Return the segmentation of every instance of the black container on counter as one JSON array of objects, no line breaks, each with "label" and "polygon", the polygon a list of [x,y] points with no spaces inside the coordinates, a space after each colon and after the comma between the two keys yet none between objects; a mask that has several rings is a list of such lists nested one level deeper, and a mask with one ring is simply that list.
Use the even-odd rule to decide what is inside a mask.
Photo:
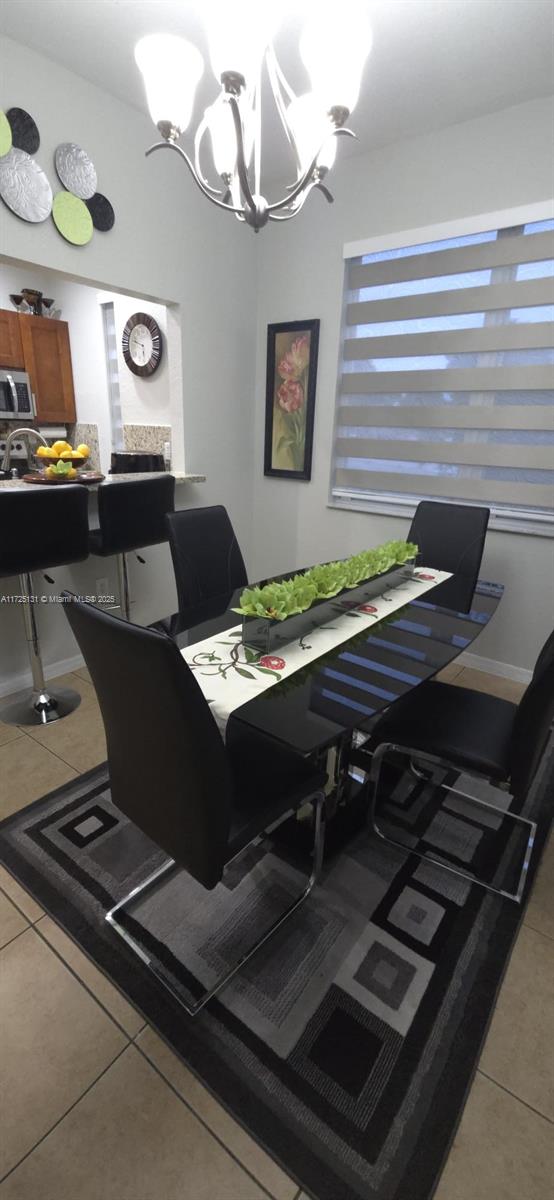
[{"label": "black container on counter", "polygon": [[164,457],[162,453],[157,453],[146,451],[113,451],[111,455],[111,463],[109,474],[119,474],[149,472],[161,472],[165,471]]}]

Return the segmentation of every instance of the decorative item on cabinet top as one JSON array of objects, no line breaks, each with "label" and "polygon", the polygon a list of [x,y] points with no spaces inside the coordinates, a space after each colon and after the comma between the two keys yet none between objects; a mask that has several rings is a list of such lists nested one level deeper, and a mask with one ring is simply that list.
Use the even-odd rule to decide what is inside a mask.
[{"label": "decorative item on cabinet top", "polygon": [[0,195],[9,209],[22,219],[35,223],[42,222],[51,214],[55,225],[62,236],[73,245],[85,245],[91,240],[94,228],[103,233],[108,231],[114,226],[115,216],[111,203],[103,194],[96,191],[97,177],[95,166],[86,151],[74,142],[59,143],[54,158],[57,175],[66,189],[53,196],[51,185],[44,171],[32,156],[40,146],[39,130],[32,116],[23,109],[11,107],[7,112],[0,111]]}]

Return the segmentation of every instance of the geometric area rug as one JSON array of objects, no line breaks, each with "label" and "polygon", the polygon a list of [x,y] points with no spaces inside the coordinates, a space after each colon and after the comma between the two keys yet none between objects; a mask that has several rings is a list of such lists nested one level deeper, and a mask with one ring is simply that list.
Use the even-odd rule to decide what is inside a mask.
[{"label": "geometric area rug", "polygon": [[521,860],[521,837],[501,815],[511,798],[486,784],[482,795],[500,806],[498,817],[451,796],[440,784],[455,782],[456,774],[437,773],[431,780],[399,774],[389,778],[379,820],[409,847],[403,852],[360,829],[326,859],[322,883],[278,934],[194,1020],[187,1016],[175,995],[194,996],[221,973],[302,887],[307,863],[291,838],[263,842],[231,867],[222,884],[208,893],[178,869],[132,908],[127,922],[174,996],[104,920],[105,912],[162,864],[165,856],[112,803],[105,763],[7,819],[0,827],[0,860],[100,968],[125,993],[207,1088],[302,1188],[317,1200],[430,1200],[459,1121],[551,819],[554,754],[548,750],[521,813],[538,822],[537,837],[521,906],[423,861],[408,850],[424,846],[468,871],[509,882]]}]

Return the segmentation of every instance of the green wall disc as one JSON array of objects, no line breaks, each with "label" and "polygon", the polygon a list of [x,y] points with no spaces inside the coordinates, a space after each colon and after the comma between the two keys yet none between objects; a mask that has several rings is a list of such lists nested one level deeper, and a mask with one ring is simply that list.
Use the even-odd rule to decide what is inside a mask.
[{"label": "green wall disc", "polygon": [[75,245],[84,245],[91,240],[93,232],[93,222],[89,211],[84,201],[66,190],[55,194],[52,207],[52,216],[57,229],[64,238]]},{"label": "green wall disc", "polygon": [[0,109],[0,157],[6,155],[12,147],[12,134],[11,127],[5,113]]}]

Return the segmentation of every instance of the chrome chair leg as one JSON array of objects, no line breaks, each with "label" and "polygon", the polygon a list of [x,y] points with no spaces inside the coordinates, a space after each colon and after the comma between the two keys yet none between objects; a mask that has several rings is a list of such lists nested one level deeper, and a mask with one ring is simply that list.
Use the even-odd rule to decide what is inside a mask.
[{"label": "chrome chair leg", "polygon": [[127,558],[125,553],[121,553],[117,555],[117,565],[119,593],[119,606],[124,619],[130,621],[130,610],[131,606],[128,575]]},{"label": "chrome chair leg", "polygon": [[0,706],[0,721],[9,724],[32,726],[50,723],[68,715],[78,707],[81,701],[81,695],[73,689],[57,688],[55,695],[50,695],[45,683],[38,630],[36,624],[33,580],[31,573],[22,573],[19,578],[26,640],[32,676],[32,692],[26,691],[21,693],[18,698]]},{"label": "chrome chair leg", "polygon": [[[320,878],[323,862],[324,840],[324,816],[325,794],[319,791],[311,798],[314,809],[314,836],[312,870],[305,889],[255,943],[226,973],[193,1004],[189,1005],[161,974],[153,964],[148,954],[140,944],[118,921],[117,915],[131,900],[144,895],[158,881],[176,865],[174,860],[170,860],[152,874],[107,913],[105,919],[126,942],[144,963],[149,966],[191,1017],[196,1016],[210,1000],[220,993],[239,971],[277,932],[292,915],[298,910],[308,897]],[[238,860],[252,843],[248,844],[226,866]]]},{"label": "chrome chair leg", "polygon": [[[494,812],[499,818],[521,824],[529,829],[522,868],[515,892],[511,893],[502,888],[496,887],[460,868],[451,866],[430,852],[422,852],[412,848],[384,833],[377,823],[376,812],[381,769],[387,754],[391,751],[406,756],[410,761],[410,770],[414,758],[435,767],[452,770],[456,769],[455,765],[430,754],[391,743],[381,743],[373,753],[368,781],[370,791],[369,822],[374,833],[384,841],[402,850],[409,855],[414,854],[425,861],[432,862],[435,866],[465,879],[507,899],[520,904],[526,880],[536,831],[536,823],[517,814],[509,812],[453,786],[444,783],[440,785],[443,789],[462,797],[481,808]],[[485,778],[464,769],[464,774],[479,778]]]}]

